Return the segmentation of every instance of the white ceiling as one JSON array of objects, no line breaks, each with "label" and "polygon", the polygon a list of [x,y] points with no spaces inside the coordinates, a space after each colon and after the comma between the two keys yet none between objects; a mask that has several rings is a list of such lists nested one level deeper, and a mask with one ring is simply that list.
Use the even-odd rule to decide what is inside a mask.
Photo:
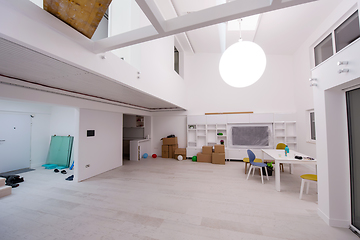
[{"label": "white ceiling", "polygon": [[[244,40],[253,41],[260,45],[264,50],[266,54],[293,54],[307,38],[321,23],[321,21],[343,0],[320,0],[295,6],[264,13],[261,16],[258,28],[255,32],[246,31],[242,31],[242,37]],[[190,42],[195,52],[202,53],[208,52],[213,53],[219,53],[222,51],[221,44],[221,36],[219,24],[194,30],[187,32]],[[211,7],[216,6],[219,1],[213,0],[168,0],[172,2],[179,15],[184,15],[188,14]],[[226,47],[236,42],[239,38],[239,32],[235,31],[232,32],[226,31]],[[165,0],[157,0],[157,2],[161,2]]]}]

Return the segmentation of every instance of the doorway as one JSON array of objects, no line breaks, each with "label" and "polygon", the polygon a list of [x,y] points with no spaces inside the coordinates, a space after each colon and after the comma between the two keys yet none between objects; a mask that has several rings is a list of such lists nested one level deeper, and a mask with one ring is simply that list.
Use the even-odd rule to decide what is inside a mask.
[{"label": "doorway", "polygon": [[29,114],[2,113],[0,113],[0,173],[4,173],[7,172],[21,169],[30,168],[30,158],[31,126],[31,118]]},{"label": "doorway", "polygon": [[349,143],[350,169],[350,176],[351,198],[351,225],[356,229],[352,229],[359,234],[360,224],[360,123],[360,88],[354,90],[348,91],[346,93],[347,111]]}]

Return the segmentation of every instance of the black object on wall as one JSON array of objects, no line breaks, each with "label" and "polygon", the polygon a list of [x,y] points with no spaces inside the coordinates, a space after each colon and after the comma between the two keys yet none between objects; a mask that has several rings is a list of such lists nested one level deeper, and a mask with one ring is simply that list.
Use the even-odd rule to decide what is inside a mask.
[{"label": "black object on wall", "polygon": [[87,130],[87,137],[91,137],[95,136],[95,130]]}]

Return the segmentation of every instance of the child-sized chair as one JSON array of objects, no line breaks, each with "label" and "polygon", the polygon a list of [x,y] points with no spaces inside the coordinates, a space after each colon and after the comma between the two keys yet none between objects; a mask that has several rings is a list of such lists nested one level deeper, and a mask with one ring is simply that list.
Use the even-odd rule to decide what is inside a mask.
[{"label": "child-sized chair", "polygon": [[265,163],[260,162],[255,162],[255,155],[251,150],[247,150],[248,158],[249,156],[250,167],[247,178],[247,181],[251,172],[251,170],[253,170],[253,174],[254,176],[255,168],[260,168],[260,169],[262,184],[264,184],[263,177],[262,168],[265,167],[265,171],[267,179],[268,180],[269,180],[268,175],[267,168],[267,164]]},{"label": "child-sized chair", "polygon": [[306,195],[307,193],[308,195],[309,187],[310,182],[316,182],[317,185],[317,175],[313,174],[305,174],[300,176],[302,179],[301,185],[300,194],[299,198],[302,199],[302,196],[304,188],[305,183],[307,183],[306,191]]}]

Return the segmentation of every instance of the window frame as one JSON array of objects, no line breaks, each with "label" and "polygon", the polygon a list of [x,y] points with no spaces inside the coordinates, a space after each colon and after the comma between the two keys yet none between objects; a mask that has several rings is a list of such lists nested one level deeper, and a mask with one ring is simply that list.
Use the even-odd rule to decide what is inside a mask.
[{"label": "window frame", "polygon": [[[323,34],[311,45],[309,50],[310,52],[311,60],[313,68],[316,68],[321,65],[329,59],[331,58],[339,52],[346,48],[354,42],[356,42],[359,38],[356,39],[349,44],[343,48],[341,50],[337,51],[336,46],[335,33],[335,29],[338,29],[338,27],[345,23],[351,16],[357,12],[358,12],[358,16],[360,19],[360,13],[359,8],[355,5],[349,9],[337,22]],[[316,65],[315,57],[316,59],[315,51],[315,47],[316,47],[328,37],[330,35],[331,35],[332,41],[333,53],[330,57],[323,61],[317,64]]]},{"label": "window frame", "polygon": [[[316,144],[316,126],[315,117],[315,113],[314,109],[309,109],[306,114],[307,124],[307,142],[310,143]],[[312,139],[312,126],[314,126],[315,139]],[[312,119],[311,115],[313,114],[314,118],[313,125],[312,123]]]}]

